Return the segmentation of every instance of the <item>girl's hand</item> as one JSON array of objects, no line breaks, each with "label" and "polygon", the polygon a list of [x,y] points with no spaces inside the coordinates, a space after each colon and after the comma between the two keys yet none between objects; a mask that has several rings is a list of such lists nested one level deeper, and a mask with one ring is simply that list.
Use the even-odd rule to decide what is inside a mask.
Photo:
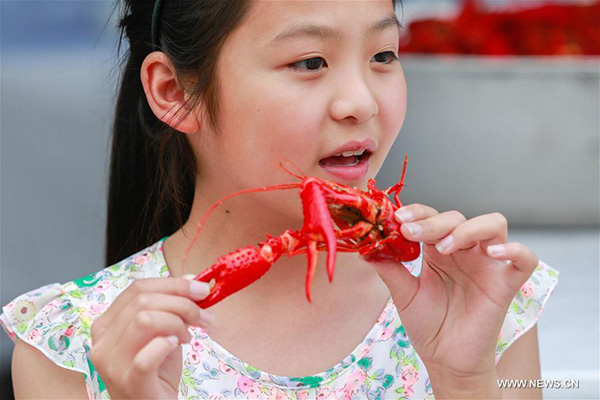
[{"label": "girl's hand", "polygon": [[[412,276],[408,270],[393,263],[376,263],[372,264],[390,290],[401,319],[411,343],[425,364],[430,375],[440,374],[446,380],[453,377],[469,379],[495,376],[495,345],[509,306],[516,293],[533,272],[538,263],[538,258],[530,249],[519,243],[507,243],[507,219],[500,213],[485,214],[468,220],[457,210],[441,213],[430,207],[418,203],[402,207],[396,213],[397,219],[403,223],[401,231],[408,240],[424,242],[421,273],[419,277]],[[495,255],[488,246],[503,244],[504,253]],[[504,260],[511,260],[508,265]]]},{"label": "girl's hand", "polygon": [[113,399],[177,399],[182,370],[182,352],[180,344],[189,342],[191,337],[187,326],[206,326],[208,315],[191,300],[202,300],[208,295],[209,289],[208,284],[179,278],[149,278],[136,281],[120,294],[106,312],[91,325],[92,344],[90,359],[100,375]]}]

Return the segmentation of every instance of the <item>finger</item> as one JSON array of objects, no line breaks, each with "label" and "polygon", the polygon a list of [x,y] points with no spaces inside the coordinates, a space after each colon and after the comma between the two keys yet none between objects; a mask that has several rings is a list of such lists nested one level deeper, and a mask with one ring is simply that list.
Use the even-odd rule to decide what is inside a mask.
[{"label": "finger", "polygon": [[157,337],[153,339],[136,354],[131,363],[129,369],[126,373],[126,380],[131,386],[141,388],[146,387],[150,387],[158,369],[170,354],[178,348],[179,344],[176,336],[168,336],[166,337]]},{"label": "finger", "polygon": [[459,211],[450,211],[435,215],[417,222],[406,223],[402,224],[401,229],[402,234],[409,240],[414,241],[420,241],[429,244],[435,244],[441,238],[446,236],[460,224],[467,220]]},{"label": "finger", "polygon": [[151,293],[142,293],[133,299],[129,307],[124,308],[117,318],[114,319],[111,327],[110,337],[104,338],[97,344],[104,348],[110,348],[120,340],[126,328],[129,324],[140,312],[147,311],[161,311],[170,313],[176,315],[182,319],[186,325],[200,326],[206,328],[212,322],[212,316],[210,312],[199,307],[191,300],[187,298],[172,295]]},{"label": "finger", "polygon": [[401,207],[395,211],[395,216],[397,221],[403,223],[422,220],[438,214],[440,213],[435,209],[429,206],[424,205],[416,203],[408,205]]},{"label": "finger", "polygon": [[187,297],[193,300],[202,300],[208,295],[209,285],[203,282],[191,281],[179,278],[144,278],[136,281],[132,284],[119,295],[105,313],[94,322],[92,326],[92,341],[96,341],[98,337],[102,337],[103,333],[106,329],[114,327],[114,321],[124,308],[132,302],[133,298],[144,293],[160,293]]},{"label": "finger", "polygon": [[125,307],[130,304],[133,298],[144,293],[161,293],[186,297],[195,300],[202,300],[208,295],[209,287],[205,282],[191,281],[179,278],[147,278],[136,281],[120,294],[102,317],[102,323],[97,328],[99,333],[108,326],[112,326],[112,322]]},{"label": "finger", "polygon": [[129,365],[138,352],[155,338],[160,337],[174,335],[178,338],[179,343],[189,343],[192,337],[185,322],[176,315],[167,312],[157,311],[142,311],[135,316],[125,329],[118,342],[113,348],[115,362],[122,363],[122,365]]},{"label": "finger", "polygon": [[207,327],[212,318],[209,312],[201,308],[193,301],[187,298],[166,294],[142,293],[133,299],[131,306],[124,309],[118,318],[126,322],[130,321],[135,318],[136,314],[142,311],[162,311],[177,315],[188,325]]},{"label": "finger", "polygon": [[371,264],[392,294],[394,303],[399,312],[401,312],[410,304],[419,288],[418,278],[412,275],[411,273],[405,265],[401,263],[391,262],[375,262]]},{"label": "finger", "polygon": [[515,290],[521,287],[531,275],[539,264],[539,260],[536,254],[526,246],[517,242],[512,242],[487,247],[487,253],[489,257],[497,259],[511,261],[506,270],[508,281],[514,285]]},{"label": "finger", "polygon": [[505,243],[507,239],[507,220],[501,213],[493,213],[478,216],[464,222],[459,225],[451,232],[443,238],[440,242],[436,244],[436,250],[443,254],[450,254],[458,250],[462,250],[472,248],[480,242],[484,252],[488,244],[501,243]]}]

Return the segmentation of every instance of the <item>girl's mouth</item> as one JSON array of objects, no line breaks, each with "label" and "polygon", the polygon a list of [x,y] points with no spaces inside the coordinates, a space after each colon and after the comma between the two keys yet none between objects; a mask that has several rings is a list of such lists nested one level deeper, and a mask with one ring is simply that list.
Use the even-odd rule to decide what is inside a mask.
[{"label": "girl's mouth", "polygon": [[342,153],[342,154],[326,158],[319,161],[319,165],[328,173],[335,178],[351,182],[361,180],[366,177],[369,167],[369,159],[372,153],[367,150],[363,150],[359,151],[351,151]]}]

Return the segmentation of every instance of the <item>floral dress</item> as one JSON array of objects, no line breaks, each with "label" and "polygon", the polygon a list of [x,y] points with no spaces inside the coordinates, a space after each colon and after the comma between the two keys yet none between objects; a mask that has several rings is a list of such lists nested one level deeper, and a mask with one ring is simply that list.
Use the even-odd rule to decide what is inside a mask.
[{"label": "floral dress", "polygon": [[[359,345],[348,355],[333,367],[316,375],[300,377],[277,376],[253,367],[229,352],[209,337],[201,327],[188,327],[193,339],[182,346],[183,368],[179,389],[179,399],[298,399],[434,399],[428,374],[423,363],[409,341],[391,297],[373,327]],[[17,337],[38,349],[56,364],[64,368],[82,373],[90,399],[111,399],[104,383],[89,359],[91,340],[90,328],[93,321],[103,313],[121,292],[137,279],[170,276],[162,251],[165,237],[147,248],[101,271],[63,284],[53,283],[19,296],[2,308],[0,324],[15,342]],[[558,271],[541,262],[538,267],[516,295],[508,310],[498,338],[496,349],[496,364],[507,347],[534,326],[558,281]],[[405,264],[414,276],[418,276],[421,263],[419,259]]]}]

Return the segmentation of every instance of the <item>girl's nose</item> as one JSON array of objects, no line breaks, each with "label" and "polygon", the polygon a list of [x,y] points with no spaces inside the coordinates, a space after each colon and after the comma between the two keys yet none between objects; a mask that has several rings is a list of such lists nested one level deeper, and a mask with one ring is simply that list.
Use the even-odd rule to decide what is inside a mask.
[{"label": "girl's nose", "polygon": [[347,75],[339,82],[335,96],[331,104],[331,115],[333,119],[342,121],[347,118],[355,119],[358,124],[369,120],[370,118],[378,113],[378,105],[374,94],[364,76],[359,73],[355,73],[351,76]]}]

